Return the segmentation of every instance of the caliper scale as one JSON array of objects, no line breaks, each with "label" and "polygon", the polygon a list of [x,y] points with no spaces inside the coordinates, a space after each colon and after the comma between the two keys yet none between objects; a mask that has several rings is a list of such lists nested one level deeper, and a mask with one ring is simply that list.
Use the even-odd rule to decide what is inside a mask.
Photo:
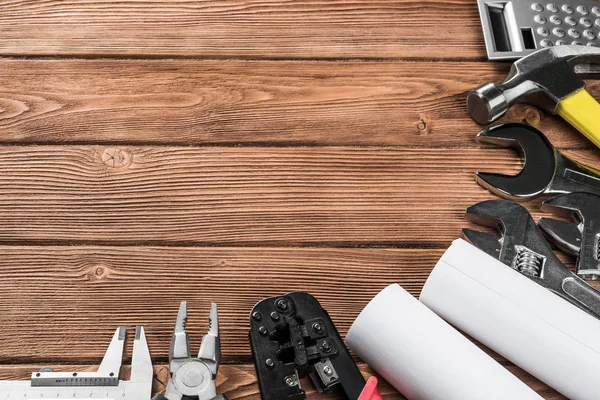
[{"label": "caliper scale", "polygon": [[133,349],[130,381],[119,380],[126,334],[126,327],[122,326],[116,330],[98,370],[94,372],[56,372],[46,368],[33,373],[30,381],[0,381],[0,400],[46,400],[50,399],[91,400],[97,399],[108,400],[148,400],[151,396],[153,377],[153,368],[145,334],[143,327],[137,325]]}]

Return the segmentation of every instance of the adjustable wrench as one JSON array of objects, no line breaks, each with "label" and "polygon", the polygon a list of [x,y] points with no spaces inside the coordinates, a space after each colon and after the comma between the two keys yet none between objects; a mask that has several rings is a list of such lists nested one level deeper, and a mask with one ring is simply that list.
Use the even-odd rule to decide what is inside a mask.
[{"label": "adjustable wrench", "polygon": [[573,223],[565,222],[549,218],[541,218],[538,225],[559,248],[564,249],[566,253],[577,256],[577,274],[587,280],[597,280],[600,276],[600,196],[587,193],[572,193],[556,197],[543,203],[542,210],[558,216],[571,219]]},{"label": "adjustable wrench", "polygon": [[467,209],[466,216],[468,220],[481,225],[497,229],[500,233],[500,239],[493,234],[467,229],[463,229],[464,238],[475,246],[544,287],[592,315],[600,319],[600,292],[593,288],[563,264],[554,253],[528,211],[520,205],[514,202],[506,200],[490,200],[473,205]]}]

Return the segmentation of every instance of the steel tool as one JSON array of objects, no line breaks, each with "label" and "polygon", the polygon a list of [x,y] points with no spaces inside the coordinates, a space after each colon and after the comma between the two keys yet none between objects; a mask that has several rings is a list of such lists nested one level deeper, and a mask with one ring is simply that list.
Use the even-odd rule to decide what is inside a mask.
[{"label": "steel tool", "polygon": [[600,7],[597,1],[585,0],[563,0],[559,4],[551,1],[525,0],[516,1],[506,0],[477,0],[481,19],[488,58],[492,60],[506,59],[517,59],[542,48],[572,44],[578,44],[592,46],[600,45],[600,40],[598,36],[599,28]]},{"label": "steel tool", "polygon": [[575,192],[588,192],[600,195],[600,172],[570,159],[557,150],[540,131],[535,128],[525,124],[512,123],[493,127],[478,134],[476,139],[479,143],[514,148],[524,159],[523,170],[514,176],[509,176],[495,173],[477,172],[476,179],[479,184],[497,195],[514,200],[525,200],[544,195],[554,195]]},{"label": "steel tool", "polygon": [[339,392],[345,399],[353,400],[358,399],[365,386],[365,381],[345,346],[330,317],[313,296],[303,292],[295,292],[280,296],[267,298],[259,302],[253,309],[250,316],[250,331],[249,335],[260,389],[263,400],[299,400],[307,398],[305,392],[302,388],[300,379],[309,376],[317,390],[321,393]]},{"label": "steel tool", "polygon": [[30,381],[0,381],[0,400],[17,400],[68,399],[72,400],[89,399],[101,399],[148,400],[151,396],[153,376],[153,369],[149,351],[143,327],[139,326],[136,329],[132,358],[131,375],[129,381],[119,380],[126,331],[124,326],[116,330],[97,372],[55,372],[48,367],[32,374]]},{"label": "steel tool", "polygon": [[600,318],[600,293],[560,262],[527,210],[517,203],[506,200],[489,200],[474,205],[468,208],[466,214],[468,220],[480,225],[498,229],[500,233],[500,239],[494,234],[467,229],[463,229],[463,234],[465,238],[478,248],[568,301],[597,318]]},{"label": "steel tool", "polygon": [[558,216],[571,219],[572,223],[546,218],[540,219],[539,226],[546,234],[559,248],[564,249],[567,253],[577,256],[577,274],[588,280],[597,280],[600,276],[600,197],[592,194],[584,193],[572,193],[553,198],[543,203],[542,210]]},{"label": "steel tool", "polygon": [[186,331],[187,313],[187,304],[184,300],[180,305],[170,346],[169,354],[171,378],[168,383],[165,395],[157,394],[152,400],[180,400],[185,396],[194,397],[200,400],[227,400],[225,396],[217,394],[216,378],[221,356],[217,304],[212,302],[210,313],[210,325],[208,334],[203,337],[197,359],[191,355],[189,336]]},{"label": "steel tool", "polygon": [[467,98],[468,109],[473,119],[480,124],[487,124],[496,120],[506,113],[509,107],[517,103],[528,103],[533,104],[553,114],[558,114],[582,133],[596,145],[600,147],[600,104],[586,91],[583,79],[596,77],[600,70],[600,48],[584,46],[571,45],[548,48],[537,51],[515,62],[506,78],[499,84],[486,84],[472,91]]}]

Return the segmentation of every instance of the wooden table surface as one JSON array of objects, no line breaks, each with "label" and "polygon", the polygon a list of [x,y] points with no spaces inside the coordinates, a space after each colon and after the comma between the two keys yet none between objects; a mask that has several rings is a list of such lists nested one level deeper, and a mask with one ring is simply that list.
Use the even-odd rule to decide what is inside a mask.
[{"label": "wooden table surface", "polygon": [[[219,302],[224,363],[219,375],[220,390],[231,399],[259,399],[247,338],[249,310],[262,298],[296,290],[312,292],[328,310],[343,335],[366,302],[387,285],[397,281],[416,296],[441,253],[468,223],[463,218],[465,207],[493,196],[473,182],[474,170],[518,171],[521,163],[512,151],[479,147],[472,138],[481,128],[469,119],[464,103],[467,92],[480,84],[502,79],[510,64],[487,62],[475,0],[113,0],[35,1],[13,0],[0,2],[0,338],[0,379],[27,379],[39,365],[58,365],[63,369],[80,369],[98,363],[116,326],[144,324],[156,367],[155,390],[162,390],[167,378],[168,344],[180,300],[190,302],[189,329],[195,349],[205,329],[210,301]],[[553,143],[578,160],[600,168],[600,153],[564,123],[529,106],[516,106],[503,121],[526,121],[543,130]],[[491,352],[493,356],[548,399],[563,399],[556,392]],[[404,398],[384,384],[385,399]],[[591,93],[600,96],[600,85],[590,82]],[[537,217],[537,203],[529,205]]]}]

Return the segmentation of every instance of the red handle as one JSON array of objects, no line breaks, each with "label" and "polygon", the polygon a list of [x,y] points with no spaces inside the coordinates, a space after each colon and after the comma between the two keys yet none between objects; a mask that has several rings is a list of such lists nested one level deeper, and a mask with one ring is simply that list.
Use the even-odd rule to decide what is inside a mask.
[{"label": "red handle", "polygon": [[378,382],[376,377],[372,376],[367,382],[358,400],[383,400],[383,398],[379,392],[377,388],[377,384]]}]

